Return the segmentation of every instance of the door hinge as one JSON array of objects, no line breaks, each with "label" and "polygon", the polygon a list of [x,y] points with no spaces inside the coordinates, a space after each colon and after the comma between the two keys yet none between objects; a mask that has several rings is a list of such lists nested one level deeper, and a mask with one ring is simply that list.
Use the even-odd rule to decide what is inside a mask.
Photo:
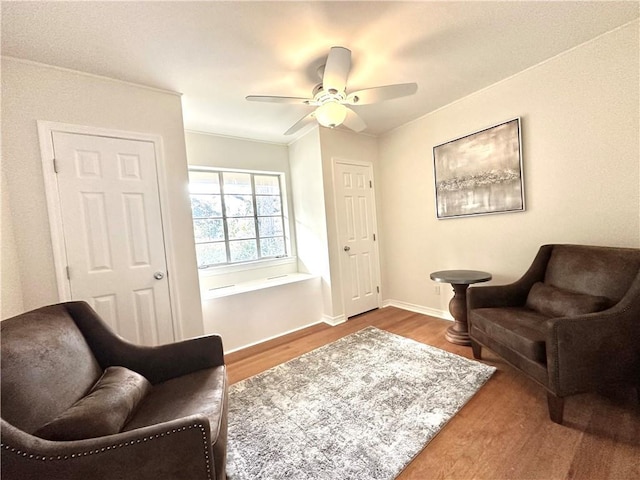
[{"label": "door hinge", "polygon": [[70,267],[68,266],[66,266],[66,273],[67,279],[71,280],[70,279]]},{"label": "door hinge", "polygon": [[374,232],[373,237],[373,241],[376,241],[376,235]]},{"label": "door hinge", "polygon": [[58,166],[57,162],[55,158],[53,158],[53,168],[55,173],[58,173]]},{"label": "door hinge", "polygon": [[370,188],[372,188],[372,182],[370,179],[369,184]]},{"label": "door hinge", "polygon": [[377,289],[377,293],[380,293],[380,287],[378,286],[375,288]]}]

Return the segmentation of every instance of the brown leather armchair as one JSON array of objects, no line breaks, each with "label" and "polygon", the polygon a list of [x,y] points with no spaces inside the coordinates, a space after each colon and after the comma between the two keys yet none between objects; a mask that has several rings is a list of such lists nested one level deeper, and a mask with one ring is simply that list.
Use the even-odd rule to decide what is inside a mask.
[{"label": "brown leather armchair", "polygon": [[225,480],[228,386],[221,339],[215,335],[154,347],[135,346],[115,335],[85,302],[70,302],[41,308],[1,322],[1,392],[2,408],[1,431],[1,475],[6,480],[107,479],[191,479]]},{"label": "brown leather armchair", "polygon": [[640,249],[571,245],[546,245],[541,247],[528,271],[518,280],[510,285],[473,287],[468,290],[467,299],[469,330],[474,357],[480,359],[482,346],[486,346],[546,389],[550,419],[562,424],[565,396],[596,390],[604,385],[622,383],[635,385],[640,396]]}]

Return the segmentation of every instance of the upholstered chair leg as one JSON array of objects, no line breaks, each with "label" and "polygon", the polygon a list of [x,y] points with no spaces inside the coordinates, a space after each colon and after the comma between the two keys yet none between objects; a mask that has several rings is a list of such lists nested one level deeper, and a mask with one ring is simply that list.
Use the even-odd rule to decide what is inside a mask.
[{"label": "upholstered chair leg", "polygon": [[472,349],[473,357],[476,359],[481,359],[481,352],[482,348],[480,344],[479,344],[473,340],[470,340]]},{"label": "upholstered chair leg", "polygon": [[564,399],[556,396],[548,392],[547,397],[548,407],[550,419],[555,423],[562,424],[563,419],[564,403]]}]

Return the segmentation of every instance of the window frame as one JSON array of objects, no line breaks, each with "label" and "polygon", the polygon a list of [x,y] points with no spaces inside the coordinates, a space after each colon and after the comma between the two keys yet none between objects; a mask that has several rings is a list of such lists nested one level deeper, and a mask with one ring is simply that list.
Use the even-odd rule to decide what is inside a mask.
[{"label": "window frame", "polygon": [[[187,168],[189,173],[198,172],[218,176],[219,193],[192,193],[189,188],[189,200],[194,195],[208,195],[220,197],[221,217],[195,217],[193,210],[191,211],[192,221],[194,225],[194,246],[213,243],[224,243],[224,248],[227,261],[200,267],[196,254],[198,273],[213,274],[254,269],[297,262],[292,253],[291,241],[289,233],[290,228],[288,210],[285,172],[237,169],[191,165]],[[225,197],[224,173],[237,173],[250,175],[251,192],[243,195],[250,195],[253,212],[253,216],[227,216]],[[280,215],[259,215],[257,206],[258,202],[257,197],[264,196],[256,191],[255,176],[276,177],[278,182],[279,194],[270,196],[278,197],[280,205]],[[208,219],[222,220],[224,239],[217,241],[198,241],[195,237],[195,220],[206,220]],[[236,218],[252,218],[256,235],[245,239],[230,239],[228,220]],[[230,243],[241,240],[254,240],[258,257],[254,259],[238,261],[231,261],[231,252]],[[270,217],[280,218],[282,225],[282,235],[260,236],[259,219]],[[273,256],[262,256],[261,238],[282,238],[284,254]]]}]

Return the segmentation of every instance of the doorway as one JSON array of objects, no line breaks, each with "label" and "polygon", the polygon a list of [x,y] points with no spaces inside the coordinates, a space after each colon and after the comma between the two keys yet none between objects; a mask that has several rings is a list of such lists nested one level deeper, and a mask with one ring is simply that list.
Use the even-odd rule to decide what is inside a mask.
[{"label": "doorway", "polygon": [[334,178],[338,234],[341,280],[345,317],[351,317],[379,307],[379,266],[376,230],[375,197],[373,185],[373,169],[371,164],[365,163],[335,160],[334,165]]},{"label": "doorway", "polygon": [[84,300],[90,304],[115,332],[131,342],[144,345],[157,345],[174,341],[174,317],[172,308],[158,176],[158,142],[137,135],[101,131],[97,133],[83,127],[71,128],[44,123],[39,124],[48,204],[60,300]]}]

